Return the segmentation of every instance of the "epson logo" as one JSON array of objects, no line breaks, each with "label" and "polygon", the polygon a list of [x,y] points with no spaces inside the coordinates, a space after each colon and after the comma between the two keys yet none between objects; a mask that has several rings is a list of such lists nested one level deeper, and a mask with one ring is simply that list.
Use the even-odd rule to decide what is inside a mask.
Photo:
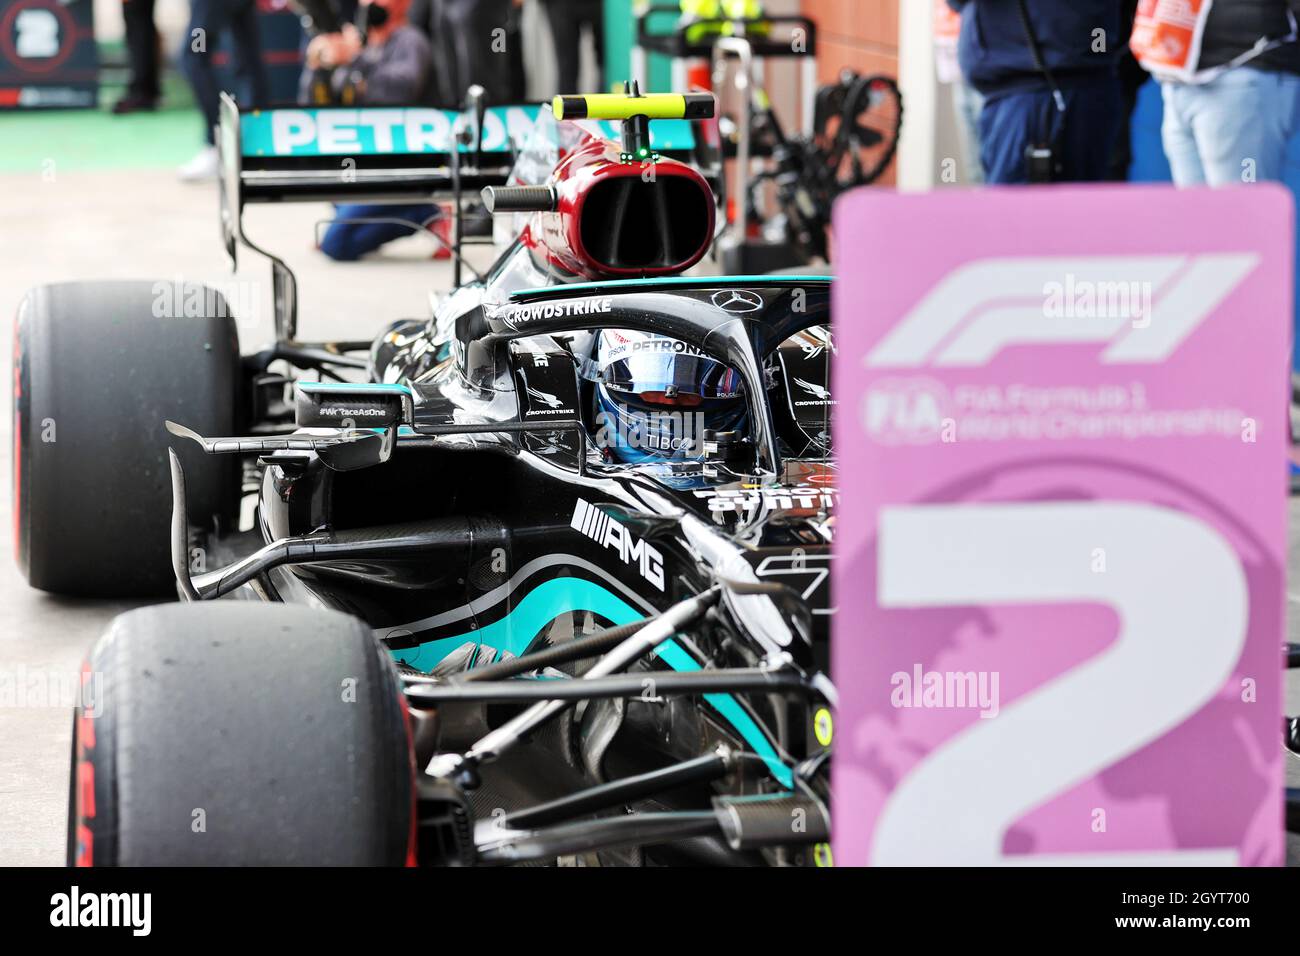
[{"label": "epson logo", "polygon": [[612,548],[619,554],[624,564],[637,563],[641,576],[660,591],[664,590],[663,558],[660,552],[643,539],[638,539],[623,525],[598,508],[582,499],[577,499],[570,526],[605,548]]},{"label": "epson logo", "polygon": [[[869,368],[966,367],[986,365],[1005,348],[1017,345],[1075,344],[1096,343],[1104,345],[1099,359],[1105,364],[1163,362],[1255,270],[1260,258],[1256,253],[1210,253],[1194,255],[1141,255],[1117,257],[1046,257],[981,259],[961,265],[938,282],[868,354],[863,362]],[[1052,293],[1067,278],[1074,287],[1107,288],[1147,283],[1156,291],[1136,322],[1126,310],[1050,309]]]}]

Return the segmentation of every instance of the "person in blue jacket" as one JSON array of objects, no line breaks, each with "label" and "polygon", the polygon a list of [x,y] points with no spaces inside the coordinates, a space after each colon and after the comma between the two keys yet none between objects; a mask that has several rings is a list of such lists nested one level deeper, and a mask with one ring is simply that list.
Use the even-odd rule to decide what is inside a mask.
[{"label": "person in blue jacket", "polygon": [[1004,184],[1043,181],[1099,181],[1107,178],[1108,166],[1125,113],[1117,64],[1132,24],[1122,22],[1122,0],[947,0],[963,16],[957,56],[964,76],[985,98],[979,121],[980,152],[987,182]]}]

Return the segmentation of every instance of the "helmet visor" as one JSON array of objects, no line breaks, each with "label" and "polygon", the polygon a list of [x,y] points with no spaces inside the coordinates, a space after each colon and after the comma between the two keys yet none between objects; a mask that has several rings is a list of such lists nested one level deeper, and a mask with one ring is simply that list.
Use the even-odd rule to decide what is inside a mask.
[{"label": "helmet visor", "polygon": [[599,380],[613,393],[624,397],[637,398],[648,404],[675,404],[689,406],[720,399],[736,399],[744,393],[741,377],[734,369],[681,341],[667,337],[615,330],[602,331],[599,353]]}]

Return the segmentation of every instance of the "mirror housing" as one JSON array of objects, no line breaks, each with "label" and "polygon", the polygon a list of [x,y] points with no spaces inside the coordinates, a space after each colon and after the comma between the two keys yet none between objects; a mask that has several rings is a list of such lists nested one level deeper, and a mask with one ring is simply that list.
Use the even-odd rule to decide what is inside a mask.
[{"label": "mirror housing", "polygon": [[375,429],[392,429],[413,422],[413,401],[409,389],[401,385],[381,385],[337,383],[301,382],[296,385],[295,422],[299,427],[308,428]]}]

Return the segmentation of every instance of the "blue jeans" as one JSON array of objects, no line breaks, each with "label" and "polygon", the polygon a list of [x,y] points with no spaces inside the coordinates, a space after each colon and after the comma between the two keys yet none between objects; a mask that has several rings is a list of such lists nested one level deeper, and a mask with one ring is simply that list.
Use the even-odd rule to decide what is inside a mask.
[{"label": "blue jeans", "polygon": [[951,84],[953,107],[957,117],[958,137],[961,148],[962,169],[967,185],[978,185],[984,182],[984,173],[980,157],[979,134],[978,124],[984,101],[984,97],[959,75]]},{"label": "blue jeans", "polygon": [[321,251],[330,258],[339,261],[352,261],[392,240],[414,234],[417,230],[412,226],[397,222],[351,223],[342,221],[348,219],[398,219],[413,223],[424,223],[440,214],[440,207],[433,204],[401,205],[341,204],[336,207],[336,221],[327,228],[320,245]]},{"label": "blue jeans", "polygon": [[1177,186],[1201,185],[1222,186],[1236,183],[1283,179],[1287,143],[1296,130],[1300,115],[1300,76],[1283,72],[1258,70],[1245,66],[1229,70],[1202,86],[1167,82],[1162,84],[1164,111],[1161,140]]},{"label": "blue jeans", "polygon": [[1053,143],[1062,164],[1061,178],[1066,182],[1101,181],[1107,179],[1112,154],[1122,121],[1122,95],[1118,77],[1104,76],[1081,82],[1061,82],[1061,89],[1067,108],[1064,115],[1057,109],[1052,94],[1047,90],[988,95],[980,112],[978,123],[982,166],[988,184],[1022,184],[1029,181],[1024,152],[1030,144]]},{"label": "blue jeans", "polygon": [[269,102],[269,80],[261,49],[257,0],[191,0],[190,22],[181,47],[178,64],[190,83],[202,115],[208,144],[215,143],[213,130],[218,121],[220,92],[212,60],[222,33],[228,31],[232,42],[231,61],[235,75],[247,86],[246,97],[239,100],[241,108],[264,108]]}]

